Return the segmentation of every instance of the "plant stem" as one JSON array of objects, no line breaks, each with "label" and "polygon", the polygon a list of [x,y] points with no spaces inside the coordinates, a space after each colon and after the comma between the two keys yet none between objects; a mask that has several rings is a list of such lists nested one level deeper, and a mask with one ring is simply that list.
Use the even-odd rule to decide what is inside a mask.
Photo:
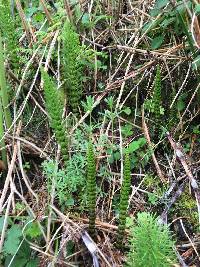
[{"label": "plant stem", "polygon": [[4,133],[3,118],[3,112],[1,98],[0,99],[0,146],[1,150],[2,160],[4,163],[6,167],[7,165],[7,159],[5,147]]},{"label": "plant stem", "polygon": [[7,88],[6,79],[4,63],[3,49],[1,33],[0,34],[0,89],[2,105],[3,116],[5,119],[7,129],[8,128],[10,128],[11,124],[11,116],[9,108],[9,100]]},{"label": "plant stem", "polygon": [[122,245],[125,231],[126,225],[127,210],[128,208],[129,195],[131,186],[131,174],[130,161],[129,154],[130,153],[126,152],[124,161],[124,165],[123,180],[121,189],[120,194],[119,216],[119,222],[117,236],[117,241],[116,246],[120,249],[122,249],[123,246]]},{"label": "plant stem", "polygon": [[88,204],[89,220],[89,233],[93,239],[95,236],[95,229],[96,209],[96,168],[94,151],[92,143],[90,142],[88,146],[87,165],[87,200]]}]

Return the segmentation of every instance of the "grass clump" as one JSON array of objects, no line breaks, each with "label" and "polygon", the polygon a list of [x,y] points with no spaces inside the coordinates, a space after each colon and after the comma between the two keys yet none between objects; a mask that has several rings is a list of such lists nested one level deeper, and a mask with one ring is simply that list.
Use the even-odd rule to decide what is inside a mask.
[{"label": "grass clump", "polygon": [[135,267],[153,267],[151,266],[158,267],[171,267],[175,259],[175,254],[173,248],[174,243],[172,240],[170,232],[168,226],[159,223],[158,218],[151,214],[146,212],[138,213],[137,225],[131,227],[130,247],[130,251],[128,255],[126,266]]},{"label": "grass clump", "polygon": [[68,139],[66,136],[66,128],[63,121],[62,117],[63,111],[63,102],[61,98],[60,92],[56,87],[55,83],[53,81],[45,71],[42,71],[42,78],[44,82],[44,87],[45,101],[47,110],[50,117],[50,124],[55,134],[58,143],[60,144],[61,148],[62,156],[65,163],[66,165],[68,158]]}]

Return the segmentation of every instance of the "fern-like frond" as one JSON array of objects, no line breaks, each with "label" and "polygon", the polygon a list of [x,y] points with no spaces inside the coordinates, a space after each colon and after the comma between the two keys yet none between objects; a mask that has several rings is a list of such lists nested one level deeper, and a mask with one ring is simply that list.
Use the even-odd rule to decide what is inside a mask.
[{"label": "fern-like frond", "polygon": [[64,78],[66,82],[66,90],[67,98],[68,102],[71,107],[73,112],[77,115],[78,109],[78,108],[82,94],[82,85],[83,67],[81,61],[81,55],[83,51],[82,47],[79,40],[79,35],[75,32],[74,28],[71,23],[67,21],[64,26],[63,31],[62,38],[63,36],[63,48],[62,52],[63,56],[63,70]]},{"label": "fern-like frond", "polygon": [[44,83],[44,88],[45,102],[48,113],[50,117],[50,124],[55,134],[58,143],[60,144],[61,148],[62,155],[65,162],[66,163],[68,159],[68,139],[66,136],[66,128],[63,122],[62,116],[63,110],[64,105],[59,91],[58,91],[54,82],[53,81],[45,71],[42,71],[42,79]]}]

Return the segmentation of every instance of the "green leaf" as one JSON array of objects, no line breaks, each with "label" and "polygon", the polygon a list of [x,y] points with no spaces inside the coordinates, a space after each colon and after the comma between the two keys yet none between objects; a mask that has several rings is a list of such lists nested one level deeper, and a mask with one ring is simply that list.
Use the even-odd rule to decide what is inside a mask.
[{"label": "green leaf", "polygon": [[91,24],[90,19],[90,17],[88,13],[84,13],[86,14],[83,14],[82,19],[82,24],[87,27]]},{"label": "green leaf", "polygon": [[158,25],[160,24],[161,18],[160,20],[158,19],[156,20],[154,20],[149,22],[145,24],[144,25],[142,29],[142,33],[146,32],[147,31],[148,32],[154,28]]},{"label": "green leaf", "polygon": [[12,257],[13,256],[9,255],[6,258],[5,263],[5,267],[9,267],[7,266],[14,267],[35,267],[39,266],[39,259],[37,258],[30,258],[31,256],[31,250],[29,244],[28,245],[26,241],[23,241],[23,242],[14,258],[14,259],[11,264],[10,264]]},{"label": "green leaf", "polygon": [[148,201],[153,205],[155,205],[158,200],[158,198],[156,194],[148,192]]},{"label": "green leaf", "polygon": [[130,115],[131,113],[131,109],[129,107],[125,107],[127,108],[123,109],[123,111],[126,115]]},{"label": "green leaf", "polygon": [[121,155],[120,152],[116,152],[112,155],[114,156],[114,160],[116,160],[116,161],[120,159],[121,159]]},{"label": "green leaf", "polygon": [[194,134],[200,134],[200,125],[196,125],[198,126],[194,126],[193,131]]},{"label": "green leaf", "polygon": [[178,99],[177,105],[178,111],[180,111],[184,110],[185,106],[185,103],[181,97],[180,99]]},{"label": "green leaf", "polygon": [[166,17],[166,19],[164,19],[162,23],[161,22],[160,26],[165,29],[166,28],[171,24],[175,22],[177,20],[176,16],[172,16],[174,17]]},{"label": "green leaf", "polygon": [[128,148],[129,152],[129,153],[133,153],[134,152],[140,148],[142,148],[146,143],[146,139],[144,138],[140,138],[136,141],[134,141],[130,143]]},{"label": "green leaf", "polygon": [[121,127],[122,133],[125,137],[129,137],[129,136],[133,135],[133,129],[132,131],[133,127],[129,124],[125,124],[127,125]]},{"label": "green leaf", "polygon": [[163,34],[162,36],[161,34],[160,36],[158,36],[153,39],[152,38],[151,47],[152,49],[156,49],[160,47],[162,45],[164,38]]},{"label": "green leaf", "polygon": [[176,10],[177,11],[182,14],[188,10],[186,9],[191,9],[192,8],[192,4],[191,1],[187,1],[187,4],[186,2],[180,3],[181,4],[177,5]]},{"label": "green leaf", "polygon": [[3,228],[5,216],[1,216],[3,217],[0,217],[0,231],[1,233]]},{"label": "green leaf", "polygon": [[37,13],[34,17],[35,21],[38,22],[42,22],[44,19],[44,15],[41,13]]},{"label": "green leaf", "polygon": [[66,200],[66,205],[69,206],[73,206],[74,204],[74,199],[72,198],[70,198]]},{"label": "green leaf", "polygon": [[12,259],[12,256],[10,255],[6,257],[5,263],[5,267],[25,267],[26,263],[27,263],[28,259],[22,257],[18,257],[16,256],[12,262],[13,263],[10,263]]},{"label": "green leaf", "polygon": [[26,235],[30,237],[31,238],[35,238],[41,236],[41,232],[37,222],[33,222],[29,224],[29,228],[28,226],[25,232],[26,234]]},{"label": "green leaf", "polygon": [[22,236],[22,231],[20,226],[18,225],[14,225],[8,230],[7,234],[7,238],[4,244],[4,249],[5,253],[13,255],[15,254],[17,250],[20,243],[20,240]]},{"label": "green leaf", "polygon": [[39,265],[39,259],[37,258],[35,259],[31,259],[26,265],[26,267],[38,267]]},{"label": "green leaf", "polygon": [[157,0],[154,7],[156,9],[161,9],[165,7],[169,2],[169,0]]},{"label": "green leaf", "polygon": [[101,20],[105,20],[113,17],[105,15],[98,15],[100,16],[96,16],[96,18],[94,22],[94,25],[98,24],[96,23],[99,22]]},{"label": "green leaf", "polygon": [[197,16],[200,12],[200,4],[197,4],[195,7],[195,12]]}]

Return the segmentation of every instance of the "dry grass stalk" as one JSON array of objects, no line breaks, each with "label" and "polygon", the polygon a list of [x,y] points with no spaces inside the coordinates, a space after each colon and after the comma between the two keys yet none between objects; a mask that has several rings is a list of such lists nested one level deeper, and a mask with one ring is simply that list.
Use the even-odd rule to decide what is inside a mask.
[{"label": "dry grass stalk", "polygon": [[144,108],[142,111],[142,121],[143,131],[148,144],[150,149],[151,149],[151,154],[156,170],[158,175],[163,184],[167,183],[167,179],[164,176],[161,170],[157,160],[153,151],[153,148],[150,137],[148,130],[147,123],[146,125],[144,114]]}]

